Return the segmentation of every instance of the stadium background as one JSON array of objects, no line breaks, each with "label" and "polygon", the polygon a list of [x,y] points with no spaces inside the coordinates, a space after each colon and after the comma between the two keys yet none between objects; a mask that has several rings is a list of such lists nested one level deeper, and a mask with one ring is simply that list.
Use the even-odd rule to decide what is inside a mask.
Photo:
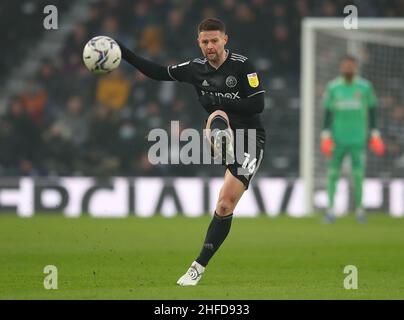
[{"label": "stadium background", "polygon": [[[222,175],[222,169],[217,166],[184,166],[180,165],[152,166],[147,159],[148,144],[146,138],[150,129],[158,127],[169,129],[170,120],[179,120],[182,128],[202,128],[206,117],[202,108],[198,105],[193,87],[182,84],[150,80],[123,61],[120,69],[109,76],[98,77],[88,73],[82,62],[81,54],[83,46],[92,36],[103,34],[119,39],[139,54],[164,64],[178,63],[201,55],[195,41],[197,23],[205,17],[218,16],[226,22],[230,41],[228,47],[237,52],[248,56],[256,65],[267,93],[266,109],[263,114],[263,121],[268,131],[269,147],[258,176],[297,177],[299,172],[299,124],[300,32],[302,18],[308,16],[326,17],[343,15],[344,6],[353,1],[269,1],[265,0],[243,1],[124,1],[102,0],[98,1],[57,1],[60,28],[68,30],[60,36],[45,43],[43,52],[32,52],[46,33],[42,25],[44,1],[5,2],[1,5],[2,37],[8,45],[8,51],[2,51],[0,110],[0,175],[5,176],[199,176]],[[401,125],[404,120],[403,106],[393,105],[383,122],[391,124],[389,132],[383,132],[387,144],[386,167],[389,175],[404,176],[404,133]],[[381,17],[403,16],[403,1],[379,1],[357,1],[360,16]],[[79,5],[89,11],[84,17],[67,20],[62,18]],[[26,63],[26,59],[36,64],[19,77],[15,69]],[[367,176],[384,175],[380,171],[369,166]],[[54,53],[51,47],[61,48]]]},{"label": "stadium background", "polygon": [[[151,166],[148,162],[146,136],[150,129],[158,127],[167,128],[172,120],[180,120],[183,127],[202,128],[206,116],[197,102],[192,88],[182,84],[149,80],[123,61],[119,69],[108,76],[93,76],[83,66],[81,55],[84,44],[94,35],[104,34],[117,38],[141,55],[165,64],[178,63],[200,55],[196,42],[196,25],[204,17],[217,16],[225,20],[230,38],[229,48],[250,58],[256,64],[267,92],[263,121],[268,130],[268,151],[257,176],[257,183],[242,197],[248,200],[241,208],[241,213],[260,210],[264,204],[274,216],[284,211],[293,191],[284,181],[295,181],[299,174],[300,74],[301,22],[304,17],[341,17],[346,4],[356,4],[362,17],[404,17],[404,0],[357,1],[275,0],[171,1],[87,0],[57,1],[2,1],[0,5],[0,33],[4,46],[0,52],[0,275],[0,299],[390,299],[403,299],[404,277],[402,267],[403,219],[392,219],[382,210],[370,218],[367,226],[358,225],[351,215],[331,226],[323,226],[317,217],[295,219],[285,216],[270,220],[265,216],[234,221],[231,233],[198,287],[188,291],[174,285],[199,250],[221,180],[210,179],[209,188],[177,179],[177,195],[190,219],[183,217],[142,219],[137,216],[151,216],[160,207],[162,194],[173,195],[173,184],[162,190],[161,177],[189,177],[221,177],[222,168],[207,166]],[[404,133],[404,108],[385,96],[387,112],[383,112],[382,123],[389,124],[383,132],[388,152],[378,167],[368,166],[369,177],[403,177]],[[49,4],[55,4],[59,11],[59,29],[46,31],[43,27],[43,7]],[[345,290],[342,286],[346,264],[359,267],[359,290]],[[59,269],[59,289],[44,290],[44,267],[51,264]],[[127,219],[94,219],[86,215],[87,211],[100,214],[114,210]],[[182,201],[197,193],[204,194],[201,198]],[[131,180],[138,177],[156,177],[157,180]],[[22,219],[15,214],[16,209],[20,216],[35,216],[31,219]],[[136,200],[131,198],[134,185],[136,190]],[[111,182],[109,177],[120,177]]]}]

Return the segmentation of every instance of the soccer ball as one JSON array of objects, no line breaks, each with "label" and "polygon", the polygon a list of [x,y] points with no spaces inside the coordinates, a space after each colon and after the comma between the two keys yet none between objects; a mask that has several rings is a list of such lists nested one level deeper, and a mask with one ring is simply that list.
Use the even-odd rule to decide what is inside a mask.
[{"label": "soccer ball", "polygon": [[115,69],[119,66],[121,59],[121,51],[119,46],[116,41],[106,36],[97,36],[88,41],[84,48],[83,53],[83,59],[84,63],[89,70],[94,73],[99,74],[108,73]]}]

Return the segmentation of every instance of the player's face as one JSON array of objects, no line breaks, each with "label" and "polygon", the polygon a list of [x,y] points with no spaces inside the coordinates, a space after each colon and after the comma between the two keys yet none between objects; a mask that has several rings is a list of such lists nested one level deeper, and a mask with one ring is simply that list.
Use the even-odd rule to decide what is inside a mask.
[{"label": "player's face", "polygon": [[350,78],[354,76],[357,72],[357,63],[354,61],[349,59],[345,59],[347,60],[342,61],[340,68],[341,74],[346,77]]},{"label": "player's face", "polygon": [[224,32],[218,31],[200,31],[198,38],[198,43],[201,49],[203,54],[207,59],[209,61],[218,61],[223,54],[224,50],[224,46],[225,46],[228,40],[228,36]]}]

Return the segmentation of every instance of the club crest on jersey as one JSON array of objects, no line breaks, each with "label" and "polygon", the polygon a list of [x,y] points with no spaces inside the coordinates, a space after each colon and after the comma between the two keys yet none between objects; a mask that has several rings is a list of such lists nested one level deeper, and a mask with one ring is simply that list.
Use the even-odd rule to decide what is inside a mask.
[{"label": "club crest on jersey", "polygon": [[254,88],[258,87],[259,83],[259,82],[258,78],[257,73],[250,73],[252,74],[247,74],[248,82],[250,86]]},{"label": "club crest on jersey", "polygon": [[237,79],[233,76],[228,76],[226,79],[226,85],[230,88],[231,88],[235,87],[237,83]]}]

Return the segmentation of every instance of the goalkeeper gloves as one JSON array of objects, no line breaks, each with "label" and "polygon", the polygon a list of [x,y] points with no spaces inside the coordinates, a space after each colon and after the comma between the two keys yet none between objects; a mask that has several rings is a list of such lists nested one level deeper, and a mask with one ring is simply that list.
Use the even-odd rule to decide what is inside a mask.
[{"label": "goalkeeper gloves", "polygon": [[203,107],[207,110],[211,112],[213,112],[216,108],[214,107],[219,107],[221,104],[221,98],[218,96],[213,95],[213,94],[206,93],[201,96],[200,96],[199,100]]},{"label": "goalkeeper gloves", "polygon": [[384,155],[385,151],[385,146],[383,141],[380,135],[380,133],[379,131],[374,129],[374,130],[371,131],[371,136],[369,142],[369,148],[375,155],[380,156]]},{"label": "goalkeeper gloves", "polygon": [[321,151],[327,158],[331,158],[333,149],[334,147],[334,143],[332,139],[329,131],[326,130],[322,132],[321,137]]}]

